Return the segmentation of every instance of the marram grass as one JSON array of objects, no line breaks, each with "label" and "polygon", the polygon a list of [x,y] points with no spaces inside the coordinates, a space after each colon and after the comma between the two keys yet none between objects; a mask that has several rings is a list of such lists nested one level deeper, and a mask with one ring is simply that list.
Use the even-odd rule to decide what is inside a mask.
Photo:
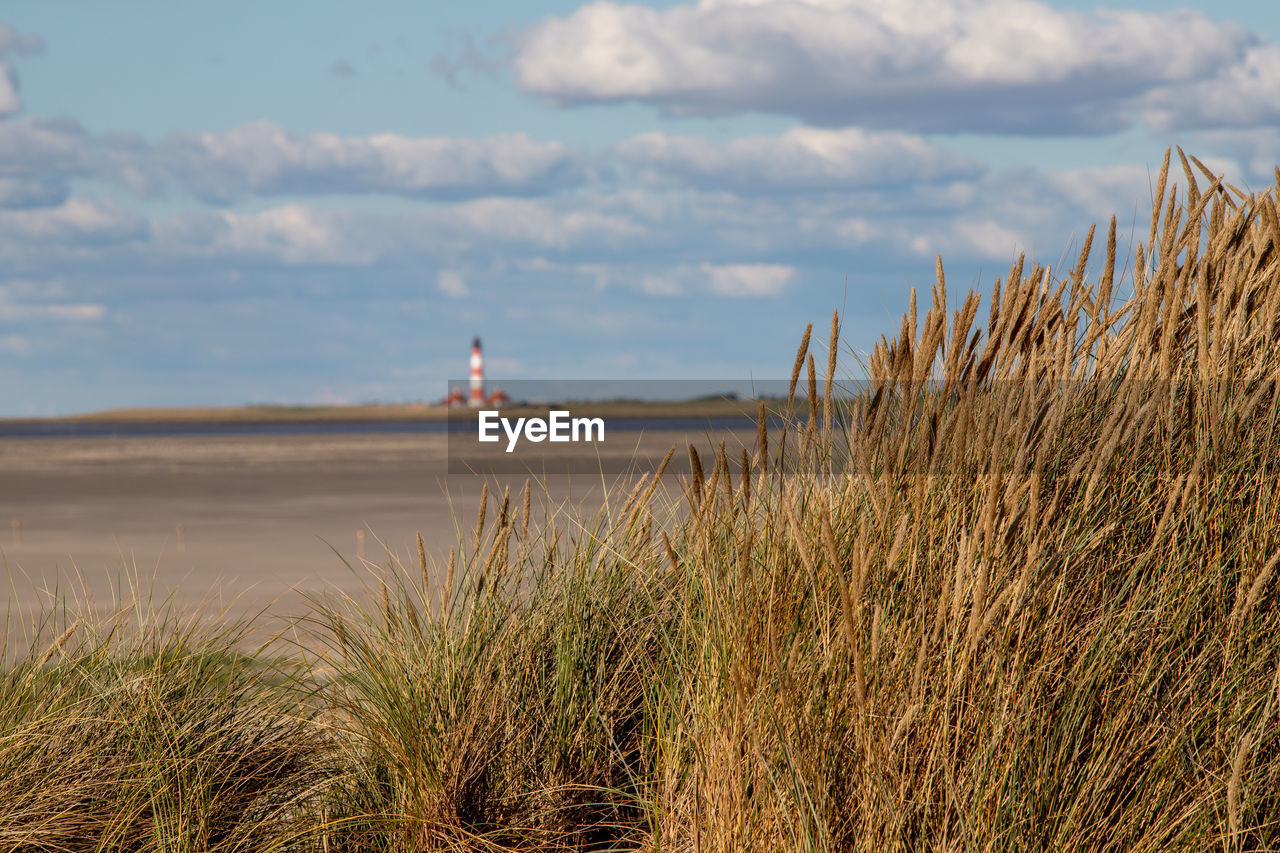
[{"label": "marram grass", "polygon": [[[176,616],[173,609],[141,599],[134,607],[96,618],[88,606],[61,631],[51,642],[40,641],[23,650],[9,649],[0,678],[0,851],[208,851],[297,849],[297,840],[314,836],[312,815],[338,767],[328,756],[323,734],[307,718],[307,704],[293,685],[299,677],[263,656],[245,654],[246,625],[221,628]],[[56,613],[37,627],[51,628]]]},{"label": "marram grass", "polygon": [[1170,188],[1168,157],[1155,195],[1152,230],[1127,271],[1118,269],[1114,220],[1099,269],[1091,267],[1093,233],[1066,275],[1019,261],[997,286],[984,320],[973,293],[951,309],[941,265],[923,318],[914,298],[899,331],[866,358],[855,394],[836,381],[834,317],[825,379],[817,376],[807,330],[791,376],[808,416],[692,463],[693,478],[672,492],[659,476],[615,488],[600,515],[530,524],[530,495],[486,495],[473,528],[444,568],[391,565],[364,598],[320,602],[288,673],[235,654],[227,636],[163,626],[125,644],[78,624],[16,656],[0,682],[0,848],[18,850],[482,850],[805,851],[1280,850],[1280,304],[1280,185],[1256,196],[1225,185],[1180,152],[1184,195]]}]

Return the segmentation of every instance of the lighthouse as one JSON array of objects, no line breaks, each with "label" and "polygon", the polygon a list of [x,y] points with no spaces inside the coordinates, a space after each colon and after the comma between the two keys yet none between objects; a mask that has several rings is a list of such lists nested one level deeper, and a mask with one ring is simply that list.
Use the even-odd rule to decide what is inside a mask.
[{"label": "lighthouse", "polygon": [[479,336],[473,338],[470,360],[470,370],[469,393],[465,394],[456,382],[451,381],[449,394],[439,401],[437,405],[452,407],[466,406],[476,408],[484,407],[498,408],[508,404],[510,400],[507,394],[500,388],[494,389],[491,393],[486,393],[485,385],[482,348]]},{"label": "lighthouse", "polygon": [[478,336],[473,339],[473,344],[470,359],[470,389],[468,405],[472,407],[480,407],[485,405],[483,358],[480,338]]}]

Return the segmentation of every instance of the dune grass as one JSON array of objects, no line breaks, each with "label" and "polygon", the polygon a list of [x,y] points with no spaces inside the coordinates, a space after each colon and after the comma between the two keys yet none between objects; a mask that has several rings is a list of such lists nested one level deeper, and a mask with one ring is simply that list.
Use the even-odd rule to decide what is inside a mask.
[{"label": "dune grass", "polygon": [[320,731],[309,720],[292,663],[243,652],[246,624],[217,627],[196,614],[182,620],[172,607],[142,598],[103,619],[87,605],[47,613],[26,649],[12,649],[0,680],[0,851],[203,851],[293,849],[299,838],[314,837],[314,806],[337,770]]},{"label": "dune grass", "polygon": [[866,389],[841,396],[835,317],[821,374],[806,330],[792,380],[810,416],[694,463],[682,490],[667,491],[660,473],[614,489],[599,516],[529,523],[536,493],[485,495],[474,529],[441,566],[391,564],[365,597],[319,602],[288,671],[236,653],[229,636],[162,621],[125,644],[79,625],[19,656],[0,680],[0,850],[575,850],[768,851],[1280,850],[1280,436],[1280,186],[1247,196],[1180,153],[1183,195],[1170,188],[1168,156],[1156,191],[1151,230],[1126,269],[1118,268],[1114,219],[1099,263],[1091,263],[1093,233],[1066,275],[1018,261],[996,288],[984,322],[974,293],[950,309],[942,266],[922,318],[914,294],[897,336],[883,339],[859,370]]}]

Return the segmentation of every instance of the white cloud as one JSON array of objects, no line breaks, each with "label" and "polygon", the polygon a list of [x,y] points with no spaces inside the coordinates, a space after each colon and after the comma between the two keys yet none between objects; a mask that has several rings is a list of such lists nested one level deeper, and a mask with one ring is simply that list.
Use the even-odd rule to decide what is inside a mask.
[{"label": "white cloud", "polygon": [[671,296],[680,295],[684,289],[680,280],[684,276],[668,273],[661,274],[650,274],[642,276],[640,280],[640,289],[647,294],[657,296]]},{"label": "white cloud", "polygon": [[97,303],[65,301],[66,290],[63,284],[57,281],[40,281],[21,279],[12,279],[0,285],[0,322],[18,322],[40,320],[65,321],[94,321],[102,319],[106,313],[105,306]]},{"label": "white cloud", "polygon": [[26,55],[37,53],[43,49],[44,45],[43,39],[35,35],[22,33],[0,22],[0,60],[17,55]]},{"label": "white cloud", "polygon": [[64,298],[67,292],[64,284],[57,280],[49,280],[18,278],[6,280],[0,287],[0,302],[19,300],[47,300]]},{"label": "white cloud", "polygon": [[1092,133],[1113,131],[1130,124],[1144,105],[1155,107],[1199,81],[1222,80],[1238,83],[1236,103],[1216,106],[1202,114],[1178,113],[1183,122],[1210,121],[1213,111],[1243,116],[1250,106],[1264,105],[1252,121],[1268,121],[1280,78],[1269,51],[1247,29],[1184,10],[1155,13],[1097,10],[1088,14],[1059,10],[1036,0],[703,0],[660,10],[606,1],[583,6],[566,18],[551,18],[527,30],[520,41],[512,64],[522,89],[563,105],[636,100],[651,103],[672,114],[722,114],[755,110],[796,116],[817,125],[859,125],[913,130],[1036,133]]},{"label": "white cloud", "polygon": [[856,128],[834,130],[800,126],[777,136],[753,136],[717,143],[704,138],[653,132],[634,137],[614,145],[613,153],[643,177],[676,183],[730,188],[737,192],[841,190],[974,177],[982,174],[983,165],[953,153],[918,136],[893,132],[871,132]]},{"label": "white cloud", "polygon": [[95,321],[104,317],[106,312],[105,305],[89,303],[47,304],[12,304],[0,301],[0,321],[54,320],[61,321]]},{"label": "white cloud", "polygon": [[24,210],[0,210],[0,252],[6,247],[19,248],[30,242],[57,243],[80,245],[105,245],[145,239],[149,232],[147,220],[111,201],[80,198],[71,198],[59,206]]},{"label": "white cloud", "polygon": [[166,185],[177,185],[210,202],[223,203],[249,196],[341,194],[397,195],[448,201],[492,195],[534,196],[582,184],[587,178],[584,157],[558,141],[538,141],[521,132],[480,138],[410,137],[391,133],[352,138],[329,133],[296,134],[262,120],[219,132],[174,134],[155,145],[125,134],[92,134],[72,119],[19,118],[0,122],[0,179],[25,182],[22,196],[32,196],[32,182],[42,181],[46,203],[73,178],[88,177],[111,181],[140,196],[150,196]]},{"label": "white cloud", "polygon": [[30,354],[33,348],[31,339],[25,336],[13,334],[7,335],[0,335],[0,352],[5,352],[19,356],[25,356]]},{"label": "white cloud", "polygon": [[437,288],[442,294],[454,298],[463,298],[469,295],[469,289],[465,279],[458,271],[445,269],[438,272],[437,279]]},{"label": "white cloud", "polygon": [[[1144,217],[1149,214],[1159,174],[1159,164],[1150,167],[1134,164],[1109,165],[1052,171],[1043,176],[1046,182],[1092,219],[1102,222],[1115,214],[1119,220],[1132,220],[1134,214]],[[1244,171],[1240,164],[1229,158],[1205,155],[1200,161],[1216,176],[1227,176],[1228,182],[1237,182]],[[1179,199],[1185,199],[1185,177],[1175,152],[1167,180],[1167,192],[1177,187]],[[1197,184],[1203,190],[1211,181],[1193,163],[1192,168]]]},{"label": "white cloud", "polygon": [[278,259],[288,264],[368,264],[377,256],[372,249],[359,246],[342,226],[338,216],[300,204],[289,204],[253,213],[224,212],[219,215],[220,226],[209,247],[216,253],[264,255]]},{"label": "white cloud", "polygon": [[[966,219],[954,223],[953,230],[960,243],[981,256],[1002,259],[1016,258],[1019,252],[1028,248],[1028,241],[1012,227],[997,221],[989,220],[970,220]],[[922,254],[929,255],[938,254],[940,247],[922,247]]]},{"label": "white cloud", "polygon": [[[516,268],[527,272],[590,277],[595,291],[604,291],[613,283],[614,277],[610,265],[586,263],[567,264],[554,262],[544,257],[538,256],[533,258],[516,260],[512,265]],[[506,262],[498,261],[495,265],[495,271],[502,271],[506,266]]]},{"label": "white cloud", "polygon": [[[146,271],[144,278],[241,275],[249,283],[257,270],[285,267],[364,267],[359,282],[388,281],[378,269],[426,269],[439,293],[473,292],[476,281],[505,281],[527,269],[542,284],[583,294],[619,286],[634,296],[772,295],[787,292],[801,272],[872,274],[940,252],[950,261],[1006,261],[1021,248],[1057,253],[1095,222],[1103,226],[1114,212],[1124,225],[1149,209],[1148,166],[1132,164],[1049,172],[1020,167],[985,170],[919,136],[848,129],[836,131],[803,127],[778,135],[723,141],[668,134],[646,134],[620,142],[598,158],[616,180],[594,182],[543,198],[491,197],[378,210],[374,205],[288,203],[263,208],[212,210],[192,205],[145,217],[119,204],[74,196],[58,206],[0,211],[0,256],[15,277],[66,279],[72,266]],[[52,160],[76,165],[76,129],[31,125],[6,139],[34,158],[32,140],[43,134],[70,146]],[[1238,177],[1230,161],[1205,158],[1213,168]],[[929,168],[934,151],[941,165]]]},{"label": "white cloud", "polygon": [[22,117],[0,122],[0,177],[7,185],[0,193],[0,205],[14,207],[57,206],[65,200],[72,179],[86,177],[113,181],[140,195],[152,193],[161,181],[160,170],[149,146],[140,138],[123,134],[92,135],[76,121],[64,118]]},{"label": "white cloud", "polygon": [[500,193],[534,194],[581,181],[575,157],[562,142],[540,142],[521,132],[477,139],[448,137],[409,137],[391,133],[362,137],[345,137],[330,133],[295,134],[264,120],[220,132],[173,135],[159,145],[158,156],[175,179],[208,201],[226,201],[243,194],[377,193],[445,198],[460,198]]},{"label": "white cloud", "polygon": [[35,177],[0,177],[0,208],[23,209],[27,208],[55,206],[64,202],[69,194],[69,186],[66,181],[55,178]]},{"label": "white cloud", "polygon": [[599,199],[589,196],[573,198],[533,199],[490,198],[422,208],[399,214],[342,209],[330,210],[295,202],[258,211],[182,212],[156,221],[152,229],[158,252],[176,261],[192,257],[234,263],[240,261],[256,264],[368,266],[388,257],[416,256],[450,264],[491,264],[513,248],[532,247],[540,251],[570,251],[586,247],[615,252],[626,242],[646,233],[626,211],[601,210]]},{"label": "white cloud", "polygon": [[30,176],[37,173],[84,174],[89,170],[91,156],[90,151],[95,142],[81,125],[71,120],[42,118],[19,118],[0,122],[0,174]]},{"label": "white cloud", "polygon": [[488,198],[459,203],[443,214],[432,211],[422,218],[437,224],[441,229],[450,230],[473,245],[477,239],[495,239],[514,243],[561,249],[587,242],[602,242],[615,245],[624,240],[642,236],[645,231],[629,217],[600,210],[594,203],[580,199],[571,203],[509,198]]},{"label": "white cloud", "polygon": [[1280,131],[1275,127],[1248,129],[1234,129],[1207,131],[1198,134],[1201,145],[1205,148],[1229,153],[1244,163],[1249,173],[1262,179],[1267,185],[1276,180],[1276,168],[1280,163]]},{"label": "white cloud", "polygon": [[[798,264],[742,264],[737,257],[826,257],[829,264],[892,265],[895,259],[939,252],[955,259],[1007,259],[1020,247],[1053,246],[1115,213],[1126,221],[1150,203],[1146,167],[1133,165],[1052,172],[1010,168],[967,180],[852,189],[842,193],[806,192],[743,195],[723,189],[600,187],[545,199],[485,198],[394,214],[320,209],[296,203],[258,212],[187,213],[156,222],[154,242],[174,259],[195,256],[226,264],[271,262],[289,265],[372,265],[389,258],[417,258],[439,271],[435,286],[439,292],[470,290],[469,269],[500,277],[514,270],[562,281],[584,278],[597,292],[617,284],[651,295],[714,293],[722,295],[766,295],[785,291]],[[655,267],[657,255],[669,262]]]},{"label": "white cloud", "polygon": [[540,258],[519,264],[520,269],[532,272],[550,272],[589,275],[597,280],[595,291],[603,290],[598,279],[607,279],[609,283],[626,287],[652,297],[695,296],[699,294],[712,293],[719,296],[768,296],[780,294],[789,286],[796,273],[794,267],[771,264],[683,264],[655,267],[643,256],[625,255],[608,264],[554,264]]},{"label": "white cloud", "polygon": [[364,222],[357,216],[326,211],[295,203],[251,212],[232,211],[181,213],[158,219],[153,224],[154,257],[180,265],[188,265],[192,258],[228,265],[231,271],[228,281],[239,281],[239,264],[301,266],[357,266],[371,264],[385,246],[363,240],[365,233],[377,233],[378,225]]},{"label": "white cloud", "polygon": [[21,101],[18,95],[18,89],[16,73],[8,63],[0,62],[0,117],[15,114],[21,110]]},{"label": "white cloud", "polygon": [[1210,76],[1192,81],[1186,85],[1162,88],[1153,93],[1145,106],[1145,117],[1152,126],[1160,130],[1187,128],[1253,127],[1274,125],[1280,117],[1280,46],[1272,44],[1257,44],[1247,49],[1237,62],[1222,65]]},{"label": "white cloud", "polygon": [[700,268],[708,277],[711,291],[717,295],[733,297],[763,297],[780,295],[794,279],[796,271],[793,267],[773,264],[734,264],[717,266],[705,262]]},{"label": "white cloud", "polygon": [[18,91],[17,75],[10,63],[6,61],[9,57],[25,55],[40,51],[43,47],[43,41],[37,36],[21,33],[6,25],[0,23],[0,117],[17,113],[22,107]]},{"label": "white cloud", "polygon": [[866,244],[880,236],[880,230],[873,222],[862,216],[851,216],[835,223],[835,233],[841,238],[855,245]]},{"label": "white cloud", "polygon": [[1153,169],[1136,163],[1060,170],[1046,174],[1043,179],[1058,193],[1075,204],[1081,210],[1100,220],[1115,214],[1119,220],[1131,220],[1133,213],[1149,210],[1159,171],[1158,165]]}]

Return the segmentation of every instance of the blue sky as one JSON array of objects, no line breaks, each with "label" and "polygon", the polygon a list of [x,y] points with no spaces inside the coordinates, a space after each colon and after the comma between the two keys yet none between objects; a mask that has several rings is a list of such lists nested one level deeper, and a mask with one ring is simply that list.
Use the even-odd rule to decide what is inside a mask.
[{"label": "blue sky", "polygon": [[1219,0],[1173,8],[1147,0],[1120,5],[1024,0],[698,0],[658,3],[479,0],[454,5],[414,2],[88,2],[15,0],[0,10],[0,416],[70,413],[121,406],[429,400],[443,395],[446,380],[464,375],[471,335],[484,336],[491,375],[516,379],[784,376],[806,321],[824,330],[833,307],[843,310],[845,344],[859,351],[896,329],[911,285],[928,292],[940,251],[952,293],[988,288],[1020,251],[1055,266],[1077,247],[1090,224],[1118,215],[1123,233],[1144,233],[1150,178],[1168,145],[1180,145],[1238,184],[1266,188],[1280,153],[1280,13],[1272,3]]}]

